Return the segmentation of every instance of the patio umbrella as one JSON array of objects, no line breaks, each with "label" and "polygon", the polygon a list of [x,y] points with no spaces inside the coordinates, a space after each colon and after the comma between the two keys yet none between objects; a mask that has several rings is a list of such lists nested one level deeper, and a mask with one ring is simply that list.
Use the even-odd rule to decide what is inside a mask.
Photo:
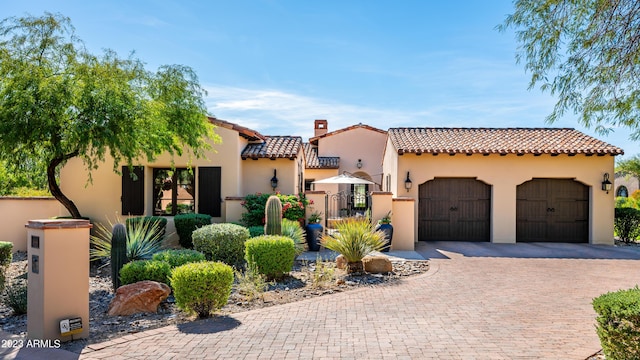
[{"label": "patio umbrella", "polygon": [[346,174],[342,174],[328,178],[315,181],[311,182],[314,184],[366,184],[371,185],[375,184],[374,182],[364,179],[356,177]]}]

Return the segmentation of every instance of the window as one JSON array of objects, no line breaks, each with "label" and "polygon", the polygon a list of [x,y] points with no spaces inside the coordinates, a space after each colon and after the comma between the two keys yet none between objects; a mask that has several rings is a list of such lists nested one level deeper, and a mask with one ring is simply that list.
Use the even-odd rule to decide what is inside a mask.
[{"label": "window", "polygon": [[629,196],[628,191],[628,189],[624,186],[619,186],[616,191],[616,197],[625,197],[625,198]]},{"label": "window", "polygon": [[305,179],[305,183],[304,187],[305,191],[310,191],[312,190],[313,182],[316,179]]},{"label": "window", "polygon": [[140,215],[144,214],[144,167],[134,167],[130,169],[127,165],[122,168],[122,191],[121,202],[122,206],[121,210],[123,215]]},{"label": "window", "polygon": [[187,169],[163,169],[157,168],[153,170],[154,208],[154,215],[173,215],[183,213],[193,213],[195,210],[195,188],[193,172]]}]

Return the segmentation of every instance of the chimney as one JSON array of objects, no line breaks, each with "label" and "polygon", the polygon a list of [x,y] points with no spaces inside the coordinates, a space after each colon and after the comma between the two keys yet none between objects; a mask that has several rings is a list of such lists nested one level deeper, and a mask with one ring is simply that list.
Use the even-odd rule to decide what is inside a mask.
[{"label": "chimney", "polygon": [[327,120],[320,119],[316,119],[314,123],[314,137],[317,137],[326,134],[328,131],[328,124]]}]

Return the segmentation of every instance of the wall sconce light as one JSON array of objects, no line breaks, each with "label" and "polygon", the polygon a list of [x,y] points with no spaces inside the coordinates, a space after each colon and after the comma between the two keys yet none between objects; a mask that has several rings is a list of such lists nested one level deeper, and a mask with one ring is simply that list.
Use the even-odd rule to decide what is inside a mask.
[{"label": "wall sconce light", "polygon": [[356,164],[356,167],[359,169],[361,169],[363,165],[361,158],[360,160],[359,158]]},{"label": "wall sconce light", "polygon": [[605,172],[602,184],[602,190],[607,192],[607,195],[609,192],[612,188],[612,184],[609,180],[609,174]]},{"label": "wall sconce light", "polygon": [[273,191],[275,191],[277,187],[278,183],[278,178],[276,176],[276,169],[274,169],[274,174],[270,181],[271,185],[271,186],[273,189]]},{"label": "wall sconce light", "polygon": [[407,177],[404,183],[405,187],[405,189],[406,189],[408,193],[412,187],[412,182],[409,176],[409,170],[407,173]]}]

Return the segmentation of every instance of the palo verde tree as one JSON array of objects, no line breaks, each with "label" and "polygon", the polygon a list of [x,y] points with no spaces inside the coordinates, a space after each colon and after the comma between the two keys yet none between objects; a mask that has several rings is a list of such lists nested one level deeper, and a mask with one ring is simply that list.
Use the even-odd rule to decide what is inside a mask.
[{"label": "palo verde tree", "polygon": [[113,51],[107,50],[99,56],[89,53],[82,42],[77,38],[69,18],[56,14],[47,13],[41,17],[8,18],[0,22],[0,159],[14,165],[26,162],[45,163],[48,186],[51,193],[76,218],[82,216],[74,203],[61,192],[55,173],[59,166],[72,158],[81,157],[90,174],[109,154],[114,160],[114,171],[118,171],[119,164],[133,165],[134,160],[144,158],[151,160],[163,152],[179,156],[186,148],[192,156],[200,157],[209,146],[206,138],[218,141],[212,125],[208,122],[203,98],[205,91],[200,86],[196,75],[189,67],[179,65],[161,66],[155,73],[145,70],[143,63],[132,56],[121,58]]},{"label": "palo verde tree", "polygon": [[524,63],[525,68],[531,75],[530,88],[538,86],[544,91],[548,91],[558,99],[553,111],[547,118],[548,122],[553,122],[568,111],[578,114],[579,122],[602,133],[606,133],[615,127],[628,127],[634,140],[640,139],[639,121],[640,117],[640,2],[628,0],[515,0],[515,9],[498,28],[503,31],[511,27],[515,30],[520,49],[515,59]]}]

